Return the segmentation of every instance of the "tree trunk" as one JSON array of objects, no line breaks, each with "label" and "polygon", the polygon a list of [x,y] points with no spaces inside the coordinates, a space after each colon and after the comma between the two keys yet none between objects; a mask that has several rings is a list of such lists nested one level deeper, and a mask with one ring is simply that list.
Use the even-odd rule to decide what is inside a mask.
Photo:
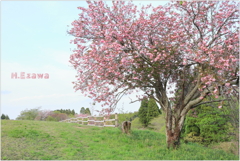
[{"label": "tree trunk", "polygon": [[175,149],[179,147],[180,143],[180,138],[181,132],[184,122],[184,120],[186,116],[186,114],[185,114],[181,116],[180,114],[180,110],[178,110],[178,113],[174,113],[170,107],[167,111],[166,116],[166,135],[167,147],[169,148],[173,148]]},{"label": "tree trunk", "polygon": [[167,147],[169,148],[173,148],[175,149],[179,147],[180,145],[180,136],[181,132],[180,127],[176,127],[173,131],[168,129],[166,130],[167,136],[166,134],[167,140]]}]

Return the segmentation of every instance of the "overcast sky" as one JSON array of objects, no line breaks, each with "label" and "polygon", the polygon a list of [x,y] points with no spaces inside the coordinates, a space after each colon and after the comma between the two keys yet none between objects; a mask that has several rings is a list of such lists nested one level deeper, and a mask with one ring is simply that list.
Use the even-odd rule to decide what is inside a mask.
[{"label": "overcast sky", "polygon": [[[86,1],[1,1],[1,114],[7,114],[11,119],[15,119],[19,115],[22,110],[35,108],[41,106],[41,110],[74,109],[78,114],[82,106],[91,108],[91,104],[92,100],[84,96],[79,92],[75,92],[71,82],[75,80],[75,70],[71,68],[70,64],[68,63],[71,52],[76,46],[70,44],[71,36],[66,33],[72,21],[78,18],[79,11],[77,8],[78,6],[87,7]],[[120,101],[115,112],[119,112],[118,108],[124,108],[124,111],[132,112],[138,110],[140,106],[140,102],[129,104],[130,100],[128,95]],[[155,6],[160,4],[164,4],[167,2],[159,1],[133,1],[137,4],[147,4],[151,3]],[[45,73],[49,74],[49,79],[33,79],[34,74],[41,74],[45,75]],[[15,79],[21,76],[21,72],[25,72],[25,79]],[[95,110],[99,110],[103,107],[96,103]],[[29,72],[31,79],[26,79]],[[97,115],[99,113],[93,112]]]}]

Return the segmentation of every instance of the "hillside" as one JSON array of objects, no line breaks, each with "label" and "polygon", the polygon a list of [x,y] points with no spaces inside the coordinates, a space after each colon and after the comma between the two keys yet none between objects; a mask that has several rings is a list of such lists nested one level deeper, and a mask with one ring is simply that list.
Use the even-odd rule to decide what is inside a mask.
[{"label": "hillside", "polygon": [[[160,132],[160,133],[165,135],[165,123],[164,116],[162,115],[157,116],[159,117],[153,118],[150,122],[150,123],[147,128],[147,129],[157,131],[155,132]],[[137,129],[141,129],[143,128],[141,123],[140,122],[138,117],[136,117],[132,122],[132,128]]]},{"label": "hillside", "polygon": [[1,160],[80,160],[239,160],[238,156],[219,150],[209,149],[196,144],[186,144],[182,143],[182,147],[177,150],[166,150],[165,135],[153,131],[133,129],[131,135],[126,135],[122,134],[119,128],[103,128],[79,125],[74,123],[48,122],[46,121],[22,121],[4,120],[1,123],[2,127],[1,144]]}]

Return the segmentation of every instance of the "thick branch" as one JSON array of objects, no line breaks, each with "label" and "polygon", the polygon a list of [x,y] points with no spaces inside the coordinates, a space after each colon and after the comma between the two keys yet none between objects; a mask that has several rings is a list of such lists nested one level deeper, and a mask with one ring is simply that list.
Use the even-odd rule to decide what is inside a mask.
[{"label": "thick branch", "polygon": [[184,108],[181,112],[181,116],[184,116],[191,108],[193,106],[199,103],[204,99],[200,98],[203,97],[205,97],[208,93],[214,89],[214,87],[209,87],[209,88],[204,90],[201,94],[201,97],[200,97],[199,97],[196,99],[189,102]]},{"label": "thick branch", "polygon": [[186,105],[191,99],[194,95],[198,89],[198,87],[200,83],[200,73],[198,76],[197,82],[195,86],[189,94],[187,94],[184,100],[184,105]]}]

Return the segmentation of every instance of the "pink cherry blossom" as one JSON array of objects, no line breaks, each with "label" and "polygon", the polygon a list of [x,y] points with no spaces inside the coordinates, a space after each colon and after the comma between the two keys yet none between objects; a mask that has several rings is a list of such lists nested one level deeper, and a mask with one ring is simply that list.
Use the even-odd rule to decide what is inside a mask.
[{"label": "pink cherry blossom", "polygon": [[230,83],[225,83],[225,86],[229,87],[230,85]]}]

